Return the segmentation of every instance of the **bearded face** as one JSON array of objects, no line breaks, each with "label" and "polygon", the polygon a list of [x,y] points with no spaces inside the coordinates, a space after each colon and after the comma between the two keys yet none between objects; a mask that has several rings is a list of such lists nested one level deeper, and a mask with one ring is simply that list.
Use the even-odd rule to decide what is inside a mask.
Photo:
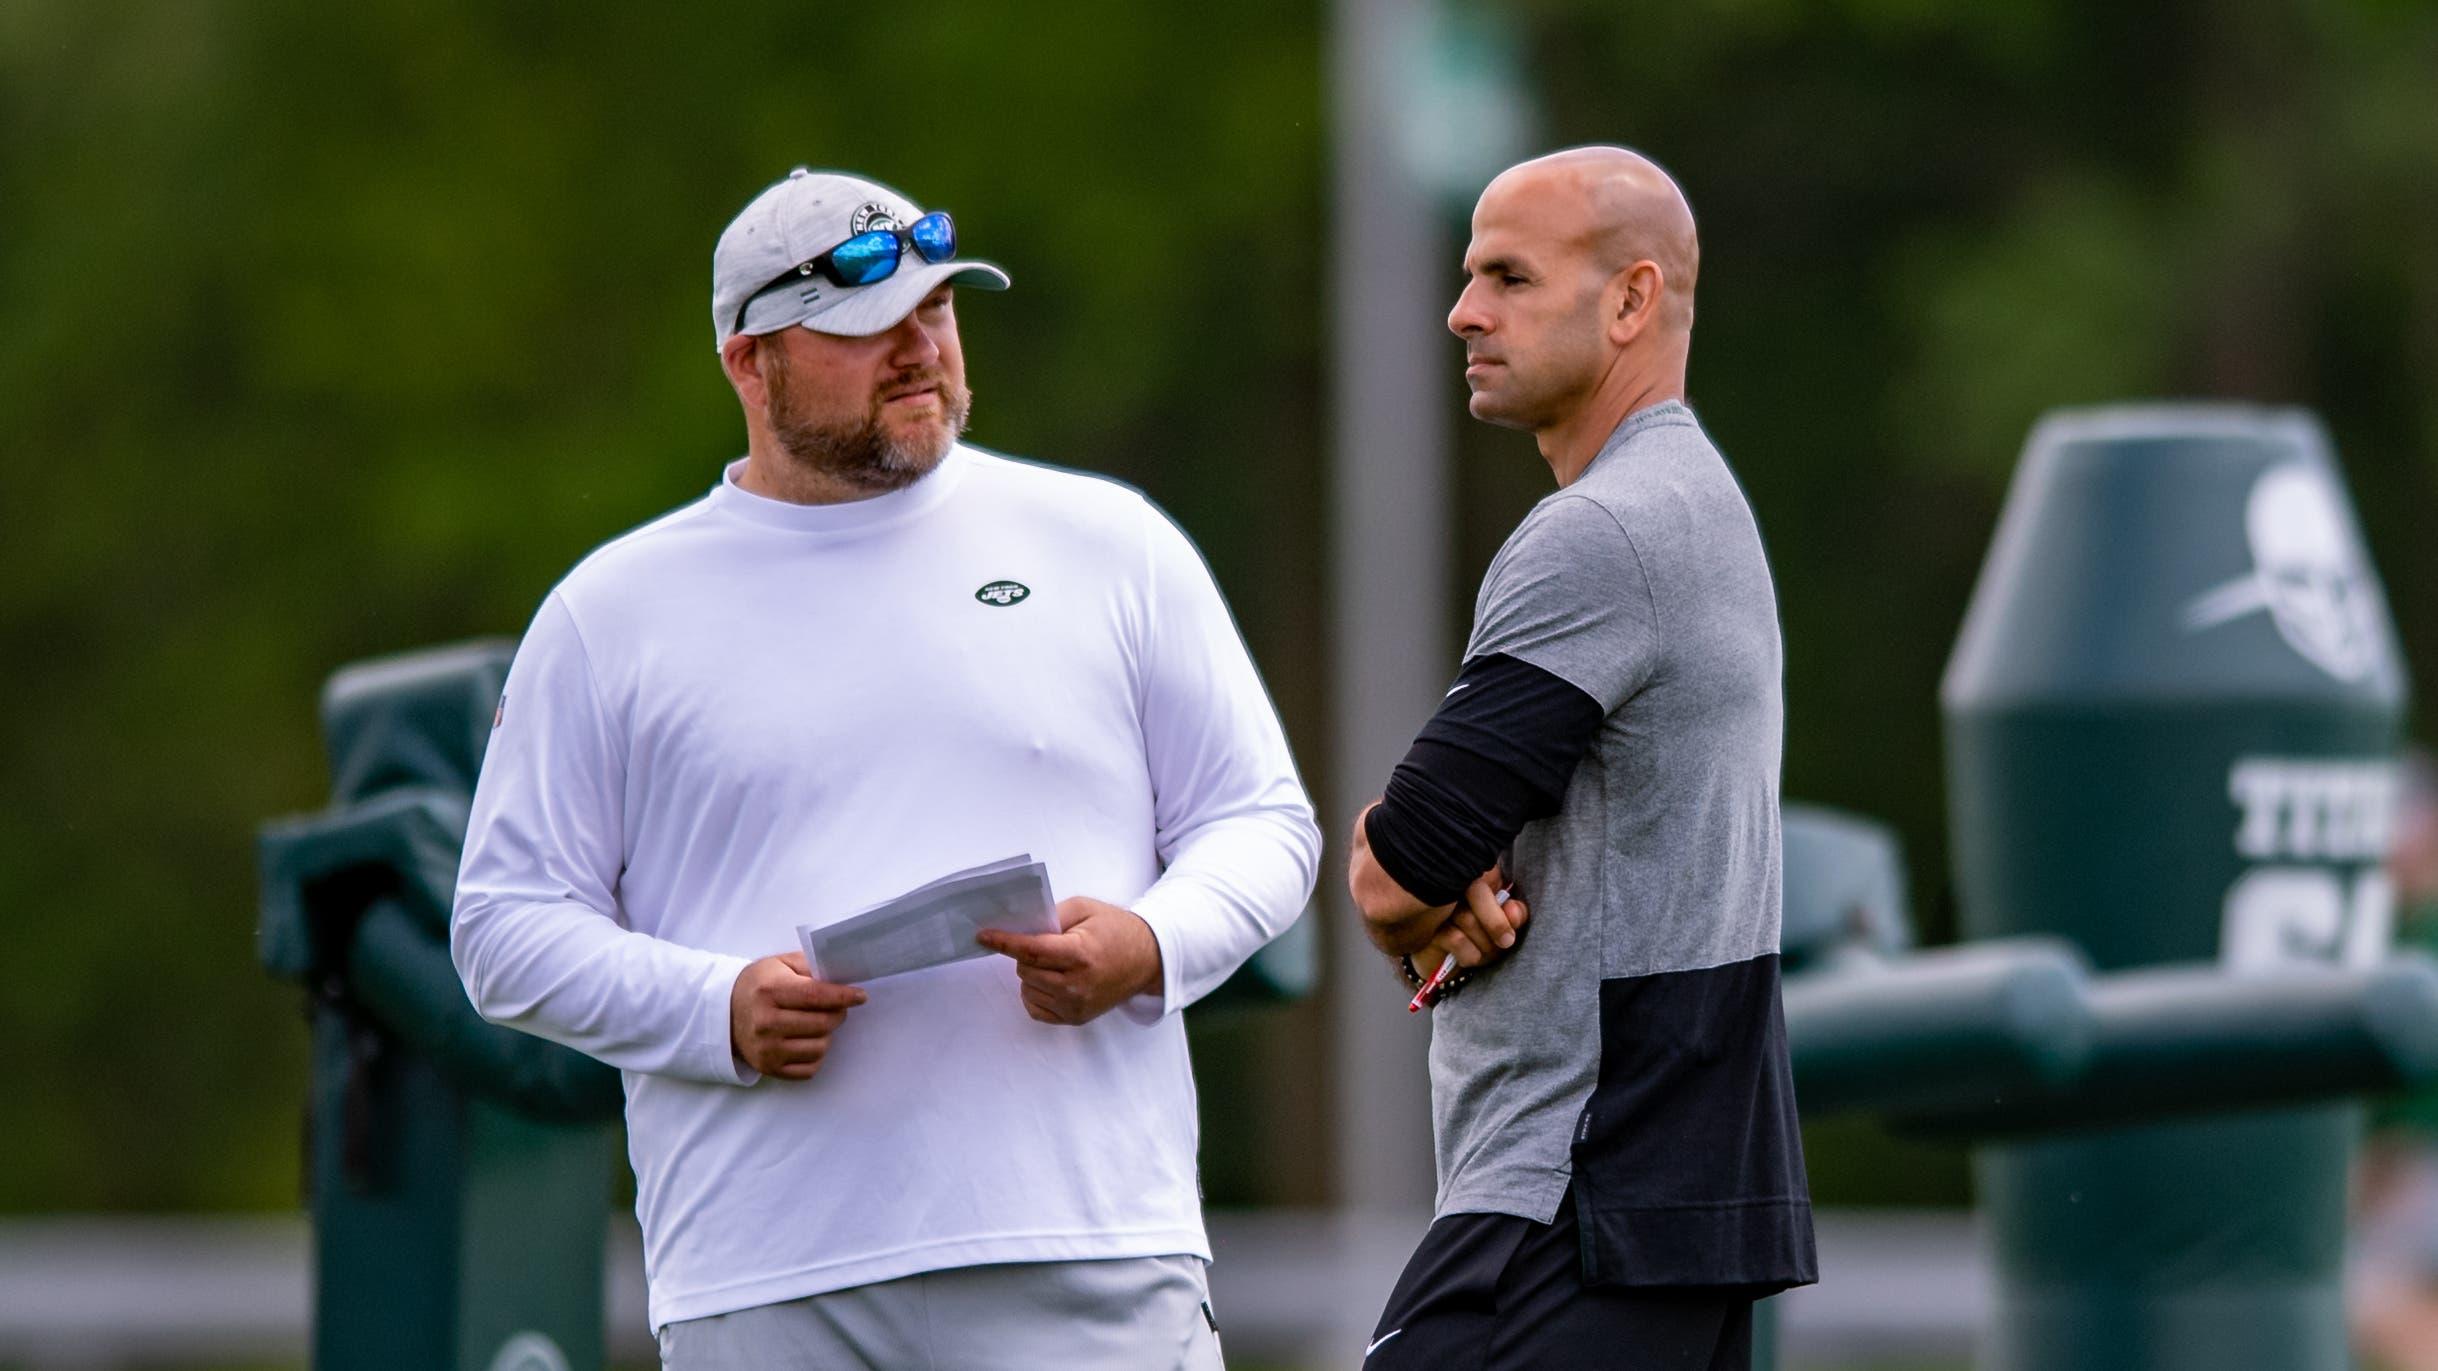
[{"label": "bearded face", "polygon": [[870,496],[905,488],[937,467],[967,426],[972,398],[961,377],[939,364],[890,372],[859,395],[805,384],[783,351],[774,349],[765,378],[768,389],[768,419],[775,442],[790,459]]}]

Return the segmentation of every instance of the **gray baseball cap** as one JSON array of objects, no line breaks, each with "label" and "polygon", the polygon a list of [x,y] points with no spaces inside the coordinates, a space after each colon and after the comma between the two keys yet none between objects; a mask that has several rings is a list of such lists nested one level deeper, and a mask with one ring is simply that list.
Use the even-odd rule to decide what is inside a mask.
[{"label": "gray baseball cap", "polygon": [[865,336],[891,329],[944,280],[996,291],[1009,286],[1008,274],[994,264],[959,258],[931,264],[908,247],[893,275],[867,286],[843,287],[809,268],[809,262],[860,232],[912,226],[925,212],[896,190],[856,176],[797,167],[750,202],[723,231],[714,250],[712,303],[717,347],[736,334],[763,334],[798,325],[836,336]]}]

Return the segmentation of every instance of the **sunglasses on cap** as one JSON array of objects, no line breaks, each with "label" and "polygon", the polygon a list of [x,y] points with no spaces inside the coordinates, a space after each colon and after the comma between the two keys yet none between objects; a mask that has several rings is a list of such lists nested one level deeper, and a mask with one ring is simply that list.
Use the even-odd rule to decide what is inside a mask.
[{"label": "sunglasses on cap", "polygon": [[753,300],[788,281],[817,274],[843,288],[873,285],[895,275],[908,244],[923,261],[936,264],[955,258],[958,238],[950,214],[934,210],[905,227],[872,229],[855,235],[792,268],[753,292],[739,309],[734,326],[741,330],[745,312]]}]

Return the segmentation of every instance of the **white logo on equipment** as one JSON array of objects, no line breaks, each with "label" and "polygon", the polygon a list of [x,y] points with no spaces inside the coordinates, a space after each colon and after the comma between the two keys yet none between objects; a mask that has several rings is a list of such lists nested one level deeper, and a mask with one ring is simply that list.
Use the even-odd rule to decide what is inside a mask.
[{"label": "white logo on equipment", "polygon": [[512,1335],[501,1347],[489,1364],[488,1371],[570,1371],[570,1363],[559,1347],[546,1335],[531,1330]]},{"label": "white logo on equipment", "polygon": [[2239,757],[2229,770],[2228,797],[2238,814],[2233,844],[2236,856],[2247,864],[2224,895],[2221,956],[2229,970],[2239,973],[2272,972],[2303,963],[2373,966],[2390,947],[2395,897],[2382,861],[2388,850],[2400,778],[2395,764],[2385,759],[2279,758]]},{"label": "white logo on equipment", "polygon": [[895,230],[901,227],[893,212],[885,205],[878,202],[866,202],[853,213],[850,222],[850,236],[876,229]]},{"label": "white logo on equipment", "polygon": [[488,1371],[570,1371],[570,1364],[565,1355],[549,1337],[538,1332],[524,1331],[513,1335],[503,1344],[489,1364]]},{"label": "white logo on equipment", "polygon": [[2302,657],[2340,681],[2361,681],[2379,665],[2382,650],[2373,598],[2335,487],[2323,469],[2307,463],[2289,462],[2269,468],[2256,479],[2246,501],[2245,526],[2254,565],[2250,572],[2193,599],[2183,615],[2187,631],[2201,631],[2266,608],[2283,639]]}]

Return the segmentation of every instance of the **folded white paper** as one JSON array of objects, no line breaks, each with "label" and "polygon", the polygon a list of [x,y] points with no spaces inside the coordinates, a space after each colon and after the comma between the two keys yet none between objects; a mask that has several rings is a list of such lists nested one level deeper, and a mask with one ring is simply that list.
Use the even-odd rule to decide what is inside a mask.
[{"label": "folded white paper", "polygon": [[799,926],[797,931],[812,976],[825,981],[853,984],[990,954],[975,939],[984,928],[1027,934],[1056,933],[1059,927],[1045,866],[1024,853],[949,874],[834,923]]}]

